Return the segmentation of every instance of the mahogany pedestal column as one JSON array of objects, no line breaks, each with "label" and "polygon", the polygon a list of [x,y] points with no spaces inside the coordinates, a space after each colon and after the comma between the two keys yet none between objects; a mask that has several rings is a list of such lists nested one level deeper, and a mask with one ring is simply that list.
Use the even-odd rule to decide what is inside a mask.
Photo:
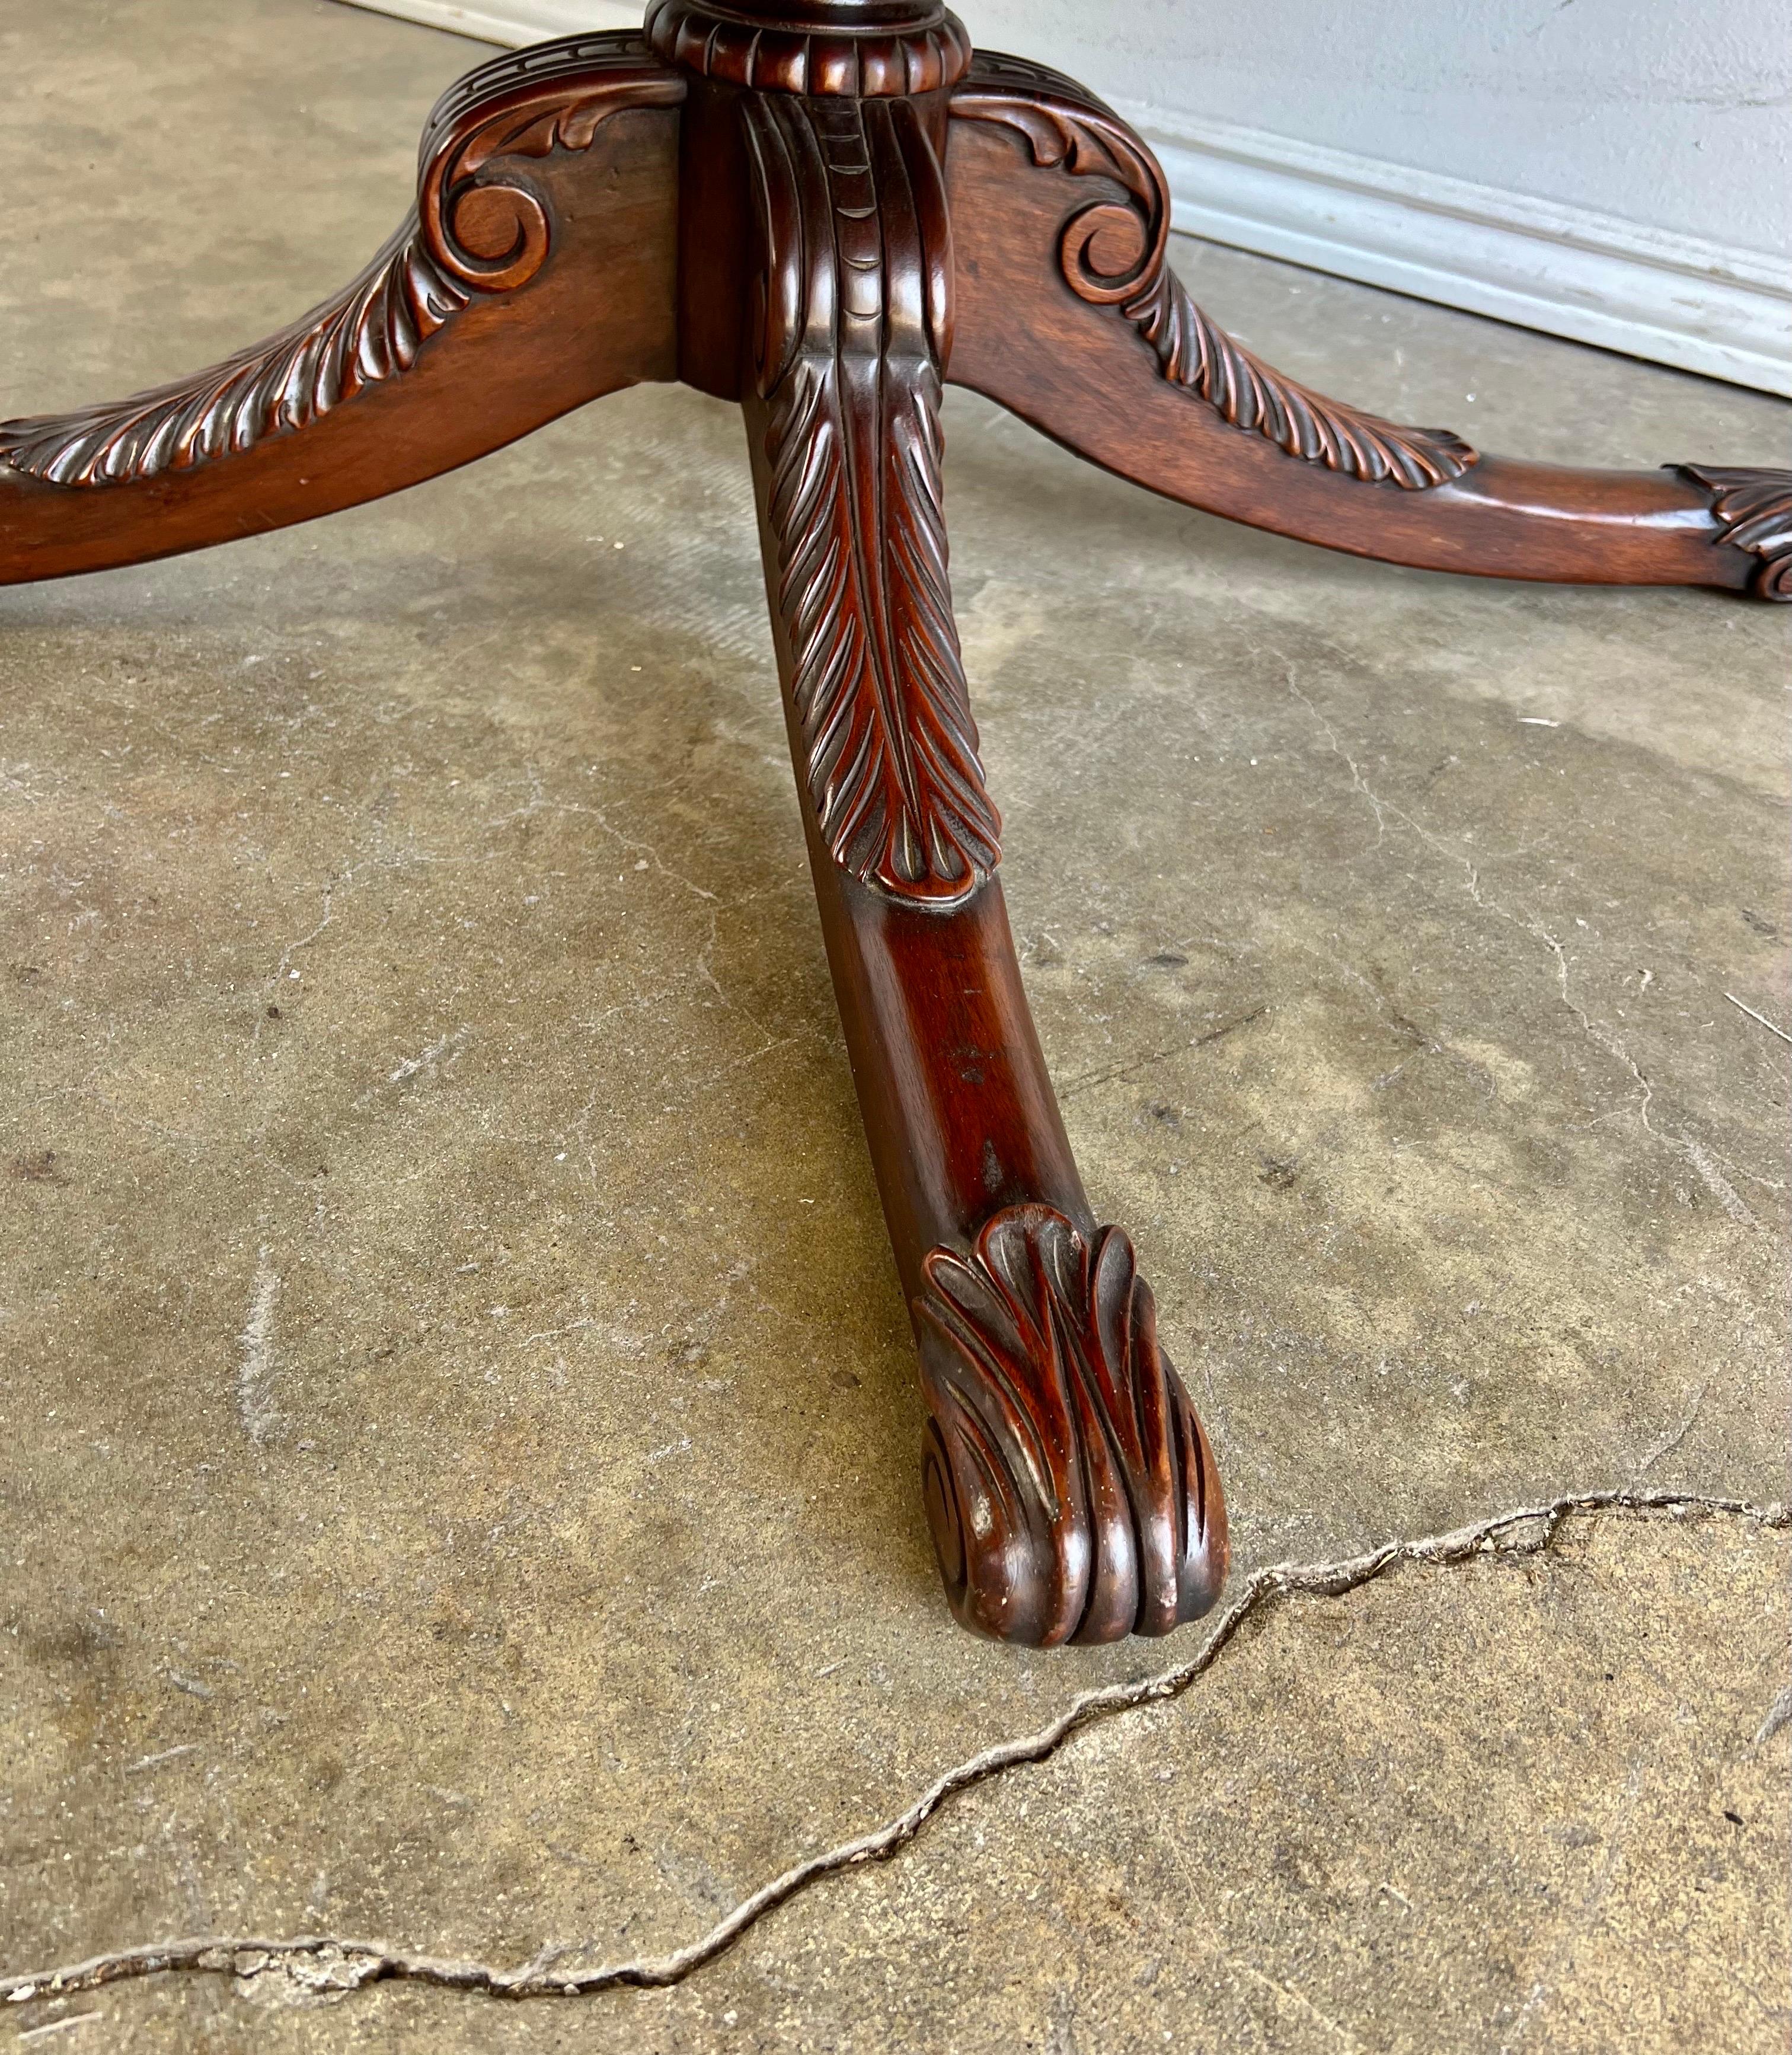
[{"label": "mahogany pedestal column", "polygon": [[1166,262],[1170,207],[1161,171],[1137,136],[1069,81],[1011,58],[975,54],[957,19],[924,0],[652,0],[643,35],[577,36],[489,61],[447,93],[423,132],[416,210],[352,286],[277,337],[178,385],[75,414],[0,424],[0,582],[55,577],[198,548],[363,502],[471,460],[584,402],[638,381],[678,378],[742,406],[753,462],[785,704],[822,923],[872,1159],[915,1331],[928,1409],[922,1490],[952,1610],[976,1631],[1035,1644],[1163,1633],[1211,1607],[1226,1575],[1226,1514],[1211,1450],[1168,1357],[1127,1236],[1097,1223],[1080,1181],[1025,1001],[998,881],[1000,817],[985,783],[950,600],[941,483],[940,393],[947,377],[982,391],[1095,463],[1187,503],[1303,539],[1405,564],[1531,580],[1701,584],[1792,598],[1792,473],[1694,465],[1646,475],[1558,468],[1483,457],[1449,431],[1396,426],[1306,391],[1251,357],[1194,306]]}]

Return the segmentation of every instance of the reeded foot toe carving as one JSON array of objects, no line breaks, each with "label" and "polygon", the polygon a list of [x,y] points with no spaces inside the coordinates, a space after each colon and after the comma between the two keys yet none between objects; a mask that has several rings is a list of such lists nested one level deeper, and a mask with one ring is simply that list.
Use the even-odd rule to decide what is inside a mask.
[{"label": "reeded foot toe carving", "polygon": [[1724,543],[1760,560],[1749,589],[1755,597],[1771,602],[1792,602],[1792,470],[1715,467],[1688,464],[1676,467],[1682,475],[1705,488],[1711,496],[1712,513]]},{"label": "reeded foot toe carving", "polygon": [[1086,1239],[1063,1213],[1041,1204],[1007,1208],[983,1226],[970,1258],[937,1248],[923,1262],[926,1288],[915,1304],[924,1385],[932,1413],[924,1450],[924,1493],[949,1600],[962,1624],[995,1639],[1039,1646],[1162,1635],[1209,1610],[1223,1584],[1227,1560],[1227,1517],[1212,1453],[1178,1375],[1157,1344],[1154,1301],[1124,1233],[1109,1226]]}]

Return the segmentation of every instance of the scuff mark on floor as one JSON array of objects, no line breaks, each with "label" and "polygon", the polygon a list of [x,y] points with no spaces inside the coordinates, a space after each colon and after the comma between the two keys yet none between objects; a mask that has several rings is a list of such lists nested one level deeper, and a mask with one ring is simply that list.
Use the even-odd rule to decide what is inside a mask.
[{"label": "scuff mark on floor", "polygon": [[273,1347],[274,1315],[282,1281],[272,1264],[270,1246],[264,1244],[259,1249],[246,1319],[238,1338],[240,1351],[234,1379],[234,1394],[239,1422],[251,1442],[264,1446],[277,1431],[282,1419],[274,1403],[272,1388],[276,1374]]},{"label": "scuff mark on floor", "polygon": [[1792,1722],[1792,1685],[1788,1685],[1778,1694],[1753,1737],[1751,1745],[1757,1749],[1763,1746],[1778,1734]]},{"label": "scuff mark on floor", "polygon": [[[280,1939],[192,1936],[120,1950],[46,1971],[0,1975],[0,2002],[49,2001],[124,1981],[180,1972],[253,1980],[267,1975],[285,1979],[293,1997],[352,1990],[385,1980],[407,1981],[503,1998],[581,1998],[615,1990],[670,1988],[719,1958],[766,1915],[832,1876],[897,1856],[950,1800],[1014,1769],[1046,1761],[1085,1728],[1181,1696],[1210,1670],[1250,1619],[1296,1597],[1339,1599],[1398,1568],[1446,1568],[1490,1557],[1532,1557],[1548,1552],[1566,1522],[1613,1517],[1636,1520],[1732,1519],[1768,1529],[1792,1528],[1792,1511],[1782,1504],[1625,1488],[1572,1493],[1445,1532],[1386,1542],[1366,1553],[1328,1562],[1270,1565],[1250,1576],[1191,1657],[1160,1672],[1081,1694],[1043,1728],[983,1749],[940,1775],[905,1809],[880,1827],[798,1863],[762,1886],[694,1941],[670,1953],[583,1969],[560,1969],[577,1944],[549,1943],[527,1962],[512,1966],[412,1953],[382,1942],[319,1935]],[[1773,1732],[1777,1703],[1757,1741]]]},{"label": "scuff mark on floor", "polygon": [[464,1024],[455,1030],[442,1035],[414,1056],[404,1059],[387,1074],[386,1083],[395,1086],[404,1084],[423,1071],[432,1071],[439,1065],[458,1053],[471,1031],[470,1025]]}]

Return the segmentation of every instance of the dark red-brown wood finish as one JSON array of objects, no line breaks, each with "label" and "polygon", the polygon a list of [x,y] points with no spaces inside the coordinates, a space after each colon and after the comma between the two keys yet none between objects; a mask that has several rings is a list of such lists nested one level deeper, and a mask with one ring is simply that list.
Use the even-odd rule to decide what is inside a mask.
[{"label": "dark red-brown wood finish", "polygon": [[1139,138],[1072,82],[1014,59],[974,54],[958,21],[924,0],[652,0],[643,34],[569,37],[482,65],[443,97],[423,133],[415,213],[353,285],[274,338],[179,384],[72,415],[0,424],[0,582],[137,562],[305,519],[396,490],[490,452],[573,407],[637,381],[676,378],[742,404],[754,468],[775,641],[817,900],[872,1160],[915,1330],[929,1419],[922,1457],[923,1498],[954,1613],[977,1631],[1032,1644],[1163,1633],[1211,1607],[1226,1576],[1227,1517],[1212,1450],[1156,1335],[1152,1300],[1124,1232],[1099,1225],[1082,1188],[1026,1004],[999,884],[1000,816],[987,786],[949,595],[939,400],[947,376],[986,393],[1091,460],[1172,498],[1278,532],[1388,561],[1514,578],[1708,585],[1792,598],[1792,473],[1696,465],[1644,475],[1551,467],[1483,457],[1448,429],[1397,426],[1303,389],[1250,356],[1195,306],[1167,264],[1169,205],[1161,172]]}]

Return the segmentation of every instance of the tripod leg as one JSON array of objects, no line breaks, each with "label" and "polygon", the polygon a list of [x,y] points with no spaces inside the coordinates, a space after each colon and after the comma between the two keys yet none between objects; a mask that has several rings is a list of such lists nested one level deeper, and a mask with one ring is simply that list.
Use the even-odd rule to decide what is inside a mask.
[{"label": "tripod leg", "polygon": [[924,1496],[951,1605],[965,1625],[1001,1639],[1037,1644],[1163,1633],[1211,1607],[1225,1575],[1226,1516],[1211,1450],[1180,1380],[1157,1346],[1152,1298],[1120,1231],[1097,1227],[1076,1171],[1022,992],[996,870],[1000,821],[985,789],[947,590],[937,416],[951,287],[943,187],[926,112],[917,101],[766,95],[739,102],[766,250],[746,405],[786,704],[830,961],[884,1207],[913,1318],[931,1418],[923,1456]]},{"label": "tripod leg", "polygon": [[1792,598],[1792,471],[1693,467],[1648,473],[1565,468],[1480,456],[1449,431],[1399,427],[1304,390],[1250,356],[1195,306],[1166,262],[1170,204],[1162,172],[1147,147],[1117,116],[1069,81],[1020,61],[980,53],[952,97],[948,172],[960,287],[951,377],[995,400],[1092,462],[1188,505],[1304,540],[1405,565],[1506,578],[1585,582],[1748,587],[1767,599]]},{"label": "tripod leg", "polygon": [[637,36],[578,37],[492,60],[450,89],[431,115],[422,142],[418,203],[408,221],[349,287],[277,336],[195,376],[120,402],[0,424],[0,583],[44,578],[159,558],[294,523],[384,495],[475,459],[590,399],[637,381],[675,375],[676,137],[684,77],[652,59]]}]

